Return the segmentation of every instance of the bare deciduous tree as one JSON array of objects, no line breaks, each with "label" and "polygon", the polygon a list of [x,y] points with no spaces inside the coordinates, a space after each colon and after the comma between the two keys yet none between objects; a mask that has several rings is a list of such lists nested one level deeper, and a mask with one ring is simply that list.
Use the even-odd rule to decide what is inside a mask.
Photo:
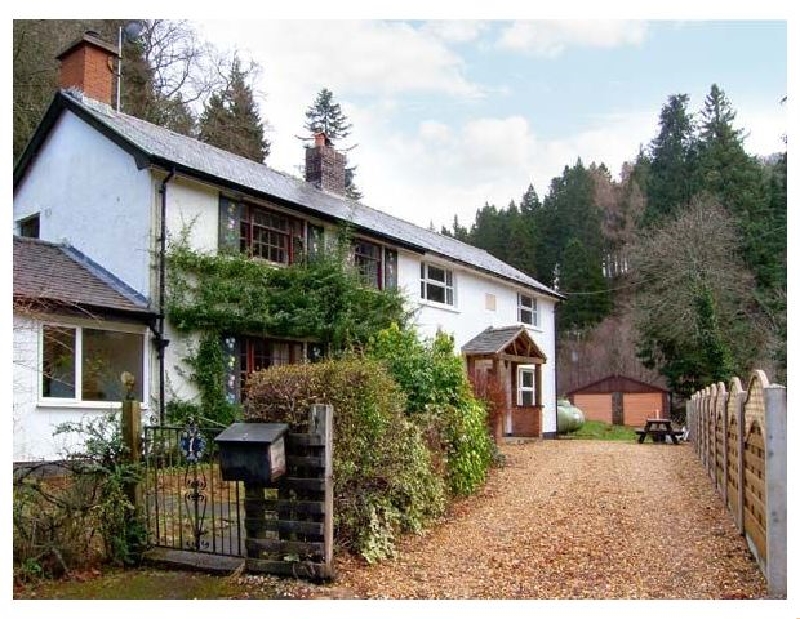
[{"label": "bare deciduous tree", "polygon": [[733,220],[719,204],[707,197],[697,199],[686,209],[660,227],[641,232],[638,240],[631,248],[631,278],[635,288],[632,306],[642,348],[651,363],[661,357],[663,371],[672,387],[680,393],[700,382],[700,387],[713,381],[726,379],[721,375],[733,371],[746,372],[764,343],[758,326],[760,319],[755,302],[753,277],[739,258],[739,240]]}]

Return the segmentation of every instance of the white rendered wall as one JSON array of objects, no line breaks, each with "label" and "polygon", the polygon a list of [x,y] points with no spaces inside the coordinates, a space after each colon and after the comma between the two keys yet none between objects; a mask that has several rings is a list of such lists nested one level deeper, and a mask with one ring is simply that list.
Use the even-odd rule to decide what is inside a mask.
[{"label": "white rendered wall", "polygon": [[148,295],[151,238],[150,217],[153,196],[149,170],[138,170],[131,156],[69,111],[64,111],[14,194],[14,222],[36,213],[40,213],[40,237],[44,240],[69,243],[143,295]]},{"label": "white rendered wall", "polygon": [[[531,290],[515,286],[509,282],[480,273],[436,257],[428,258],[407,252],[398,251],[398,281],[405,294],[410,306],[418,308],[415,317],[419,333],[426,337],[433,337],[438,329],[451,334],[454,338],[455,348],[458,353],[464,344],[488,327],[498,328],[518,324],[517,315],[517,291],[531,295]],[[537,327],[527,326],[530,335],[546,356],[547,361],[542,370],[543,383],[542,388],[543,408],[542,433],[554,433],[556,429],[555,332],[555,304],[551,297],[537,296],[539,323]],[[422,260],[454,271],[455,303],[453,307],[420,299],[420,264]],[[486,294],[495,295],[495,310],[486,309]]]},{"label": "white rendered wall", "polygon": [[[216,254],[218,245],[219,200],[219,191],[212,187],[180,176],[175,176],[166,184],[166,216],[167,244],[185,237],[192,249],[205,253]],[[189,379],[191,370],[184,360],[195,351],[199,339],[198,335],[189,335],[176,331],[167,320],[165,324],[165,336],[169,341],[169,346],[165,350],[165,401],[178,400],[192,401],[199,403],[197,388]],[[154,287],[152,294],[154,306],[158,304],[157,274],[153,277]],[[154,221],[160,221],[160,195],[156,205]],[[154,180],[157,188],[165,175],[159,173],[158,177]],[[153,353],[153,364],[157,369],[158,363],[155,353]]]}]

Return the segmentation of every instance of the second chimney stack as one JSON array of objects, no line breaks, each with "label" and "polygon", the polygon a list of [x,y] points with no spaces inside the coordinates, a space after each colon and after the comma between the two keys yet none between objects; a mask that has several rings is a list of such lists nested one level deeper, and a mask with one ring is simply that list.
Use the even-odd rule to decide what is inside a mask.
[{"label": "second chimney stack", "polygon": [[345,176],[346,156],[334,149],[326,135],[320,132],[315,134],[314,146],[306,146],[306,160],[305,175],[306,181],[313,184],[318,188],[342,195],[346,195],[345,184]]}]

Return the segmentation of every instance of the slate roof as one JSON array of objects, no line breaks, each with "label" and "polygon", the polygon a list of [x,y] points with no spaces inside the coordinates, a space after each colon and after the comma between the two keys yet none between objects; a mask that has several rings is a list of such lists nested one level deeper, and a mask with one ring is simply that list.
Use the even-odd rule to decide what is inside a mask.
[{"label": "slate roof", "polygon": [[15,237],[13,244],[13,290],[14,298],[51,301],[66,305],[108,310],[145,317],[155,315],[148,307],[146,299],[113,275],[73,247],[36,239]]},{"label": "slate roof", "polygon": [[318,189],[309,183],[250,160],[114,110],[110,106],[97,102],[74,89],[58,93],[39,130],[15,169],[14,186],[19,182],[48,130],[47,124],[55,121],[64,107],[71,110],[134,155],[139,166],[154,165],[184,173],[238,190],[274,199],[329,220],[349,222],[359,229],[396,242],[400,245],[419,252],[436,254],[478,270],[492,274],[552,297],[563,299],[562,295],[484,251],[449,237],[415,225],[357,202]]},{"label": "slate roof", "polygon": [[462,347],[462,353],[491,354],[502,352],[503,349],[523,331],[527,331],[524,326],[515,325],[496,329],[489,327],[477,335]]}]

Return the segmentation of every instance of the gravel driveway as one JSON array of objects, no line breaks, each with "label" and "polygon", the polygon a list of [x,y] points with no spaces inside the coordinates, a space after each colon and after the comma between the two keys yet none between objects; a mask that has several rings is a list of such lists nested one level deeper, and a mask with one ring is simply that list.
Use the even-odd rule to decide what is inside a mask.
[{"label": "gravel driveway", "polygon": [[315,587],[303,593],[318,597],[395,598],[405,599],[606,598],[706,599],[764,598],[767,594],[765,581],[689,445],[656,445],[574,440],[537,442],[504,447],[508,466],[495,471],[483,492],[460,503],[448,519],[421,536],[409,536],[400,543],[398,558],[372,567],[350,557],[339,561],[339,581],[331,587]]}]

